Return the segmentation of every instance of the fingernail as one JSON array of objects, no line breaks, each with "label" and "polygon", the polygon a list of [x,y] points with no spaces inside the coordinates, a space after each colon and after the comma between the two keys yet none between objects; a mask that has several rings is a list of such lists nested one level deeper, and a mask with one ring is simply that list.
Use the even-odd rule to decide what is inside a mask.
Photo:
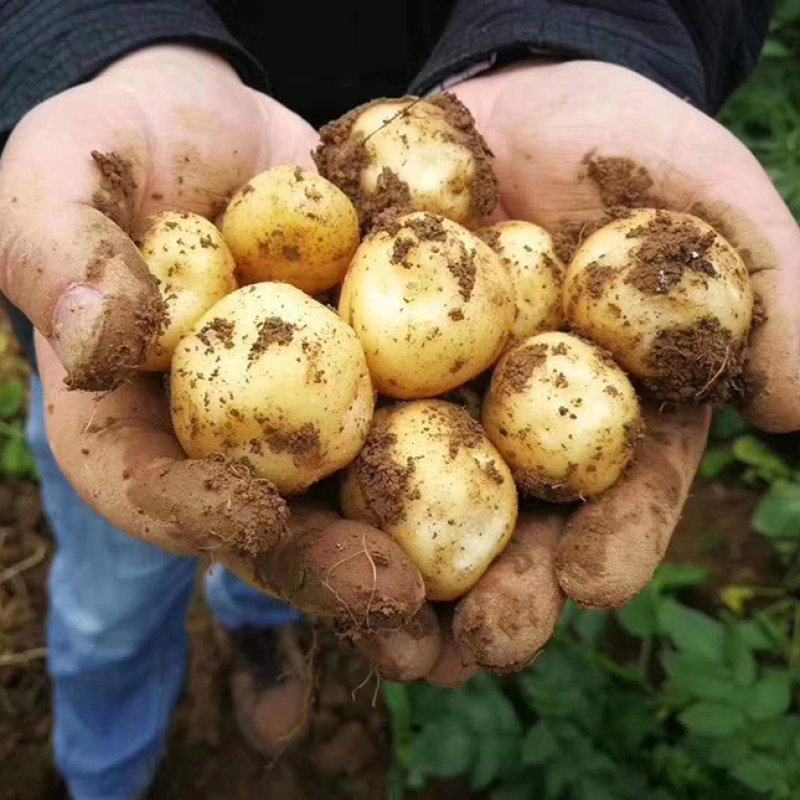
[{"label": "fingernail", "polygon": [[78,284],[69,288],[61,297],[57,303],[54,315],[51,345],[68,373],[83,370],[95,355],[104,326],[106,307],[103,295],[93,287],[83,284]]}]

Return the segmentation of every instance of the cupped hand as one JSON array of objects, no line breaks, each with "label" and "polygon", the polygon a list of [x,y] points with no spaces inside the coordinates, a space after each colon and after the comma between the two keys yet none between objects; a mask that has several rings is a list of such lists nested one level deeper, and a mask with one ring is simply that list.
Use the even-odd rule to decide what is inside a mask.
[{"label": "cupped hand", "polygon": [[[159,294],[130,236],[148,215],[168,208],[189,211],[214,219],[233,192],[258,172],[281,163],[308,165],[318,137],[309,125],[275,101],[244,86],[232,67],[213,55],[180,46],[158,46],[125,57],[94,80],[51,99],[32,111],[17,127],[0,161],[0,277],[4,293],[27,314],[37,329],[37,361],[44,388],[49,443],[63,472],[86,502],[123,531],[175,553],[207,556],[228,566],[254,585],[309,613],[341,619],[347,628],[369,632],[402,626],[423,605],[424,589],[420,575],[393,540],[372,527],[343,521],[327,508],[298,502],[290,511],[271,485],[224,461],[187,459],[174,435],[162,376],[137,373],[153,335],[146,311]],[[438,628],[428,620],[426,646],[415,650],[416,670],[424,672],[436,659]],[[371,646],[378,659],[382,648]]]},{"label": "cupped hand", "polygon": [[[653,183],[648,192],[666,207],[702,214],[738,247],[750,270],[753,286],[762,301],[767,320],[753,332],[748,370],[759,391],[748,400],[743,411],[754,424],[772,433],[800,429],[800,229],[760,165],[740,142],[715,121],[646,79],[625,69],[596,62],[578,62],[520,66],[463,83],[453,90],[472,112],[494,155],[500,186],[500,217],[532,221],[554,232],[562,223],[591,221],[605,209],[599,188],[586,174],[589,158],[616,157],[629,159],[647,171]],[[668,414],[646,408],[647,436],[639,446],[635,464],[617,485],[593,501],[566,508],[531,504],[522,514],[512,542],[471,592],[446,613],[442,627],[443,654],[430,679],[446,685],[457,684],[480,667],[502,672],[522,669],[549,639],[567,596],[590,608],[617,608],[643,589],[664,556],[704,449],[709,421],[709,409],[684,407]]]}]

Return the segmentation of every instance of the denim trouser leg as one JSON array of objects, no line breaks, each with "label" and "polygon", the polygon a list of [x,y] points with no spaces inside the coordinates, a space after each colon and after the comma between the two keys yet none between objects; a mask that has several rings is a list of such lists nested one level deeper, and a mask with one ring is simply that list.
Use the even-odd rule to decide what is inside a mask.
[{"label": "denim trouser leg", "polygon": [[[44,508],[58,545],[49,580],[48,665],[54,683],[54,747],[56,762],[76,800],[114,800],[134,797],[147,789],[164,749],[171,715],[183,683],[187,653],[185,614],[193,591],[197,560],[171,555],[122,533],[94,512],[75,494],[59,469],[46,442],[41,384],[32,380],[29,437],[41,474]],[[212,607],[225,625],[279,625],[293,620],[297,613],[239,582],[233,575],[217,566],[206,590]]]}]

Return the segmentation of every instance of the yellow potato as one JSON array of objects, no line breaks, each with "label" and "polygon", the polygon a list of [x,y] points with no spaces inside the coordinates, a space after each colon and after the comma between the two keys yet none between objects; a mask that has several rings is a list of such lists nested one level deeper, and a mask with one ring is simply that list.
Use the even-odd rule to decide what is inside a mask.
[{"label": "yellow potato", "polygon": [[509,337],[515,316],[514,296],[510,276],[495,253],[484,242],[459,225],[436,215],[419,212],[401,217],[392,229],[375,231],[358,249],[342,288],[339,311],[343,319],[353,326],[364,347],[371,374],[378,390],[391,397],[409,399],[436,396],[459,386],[491,366],[501,353]]},{"label": "yellow potato", "polygon": [[528,494],[547,500],[559,502],[596,496],[615,483],[633,456],[635,444],[642,431],[640,405],[630,381],[605,353],[595,346],[567,333],[544,333],[529,338],[506,354],[496,369],[482,409],[482,421],[487,434],[511,468],[518,486]]},{"label": "yellow potato", "polygon": [[591,235],[578,249],[568,269],[564,289],[564,311],[572,327],[605,348],[657,399],[680,401],[724,400],[742,371],[745,347],[752,319],[753,295],[747,270],[737,251],[704,221],[684,213],[642,210],[609,224]]},{"label": "yellow potato", "polygon": [[157,278],[167,317],[166,324],[143,367],[148,371],[168,371],[174,350],[181,338],[186,335],[200,316],[219,300],[237,288],[234,260],[219,231],[213,224],[204,218],[192,213],[166,211],[148,218],[145,230],[138,244],[141,253],[151,273]]},{"label": "yellow potato", "polygon": [[469,591],[508,542],[515,527],[518,503],[516,487],[506,465],[477,422],[463,409],[443,401],[431,400],[398,404],[377,411],[366,446],[346,472],[342,487],[342,508],[347,517],[374,525],[391,534],[421,571],[429,600],[452,600]]},{"label": "yellow potato", "polygon": [[379,101],[357,109],[321,130],[322,142],[315,155],[320,172],[343,188],[353,200],[364,222],[369,225],[374,215],[387,207],[436,213],[468,227],[474,227],[494,208],[497,198],[496,182],[490,163],[490,152],[476,130],[470,112],[452,95],[444,95],[430,100],[409,98]]},{"label": "yellow potato", "polygon": [[366,438],[374,407],[375,394],[371,384],[362,347],[354,333],[334,312],[288,284],[262,283],[242,288],[220,301],[199,320],[192,334],[183,339],[174,353],[171,387],[172,415],[177,436],[188,455],[197,458],[219,454],[250,465],[258,475],[270,480],[284,496],[302,492],[311,484],[345,466],[358,454]]},{"label": "yellow potato", "polygon": [[564,322],[561,293],[565,270],[564,266],[555,251],[553,240],[549,233],[535,224],[522,221],[505,221],[480,231],[479,235],[497,252],[505,266],[509,269],[515,292],[517,314],[512,333],[512,345],[534,334],[562,329]]},{"label": "yellow potato", "polygon": [[233,197],[225,213],[222,228],[223,235],[233,254],[243,283],[270,281],[286,282],[310,294],[317,294],[328,290],[340,281],[359,242],[359,225],[356,211],[347,196],[329,181],[304,168],[291,166],[280,166],[257,175]]}]

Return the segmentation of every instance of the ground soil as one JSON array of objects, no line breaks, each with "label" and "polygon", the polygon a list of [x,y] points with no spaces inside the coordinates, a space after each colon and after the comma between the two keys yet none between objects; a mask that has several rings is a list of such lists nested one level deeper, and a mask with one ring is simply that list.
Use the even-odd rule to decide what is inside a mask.
[{"label": "ground soil", "polygon": [[[152,800],[169,800],[180,797],[247,800],[380,800],[386,797],[386,775],[390,754],[385,712],[371,680],[357,690],[368,674],[368,667],[328,633],[321,636],[320,684],[311,737],[299,750],[271,764],[251,751],[238,733],[227,689],[226,660],[213,634],[211,619],[199,595],[191,607],[188,624],[191,647],[191,662],[186,689],[176,716],[167,756],[151,794]],[[0,659],[12,653],[29,652],[31,659],[17,666],[0,666],[0,800],[50,800],[67,797],[53,769],[49,743],[50,715],[49,685],[39,649],[44,646],[45,578],[53,547],[40,513],[37,488],[29,484],[0,484]],[[756,498],[743,488],[698,483],[684,513],[684,519],[670,549],[669,559],[704,564],[711,569],[711,580],[696,601],[711,608],[717,603],[716,589],[728,583],[771,583],[778,578],[770,572],[769,549],[746,527]],[[446,800],[470,797],[465,787],[450,785],[430,788],[424,800]],[[23,567],[26,562],[31,566],[4,580],[7,569]]]}]

